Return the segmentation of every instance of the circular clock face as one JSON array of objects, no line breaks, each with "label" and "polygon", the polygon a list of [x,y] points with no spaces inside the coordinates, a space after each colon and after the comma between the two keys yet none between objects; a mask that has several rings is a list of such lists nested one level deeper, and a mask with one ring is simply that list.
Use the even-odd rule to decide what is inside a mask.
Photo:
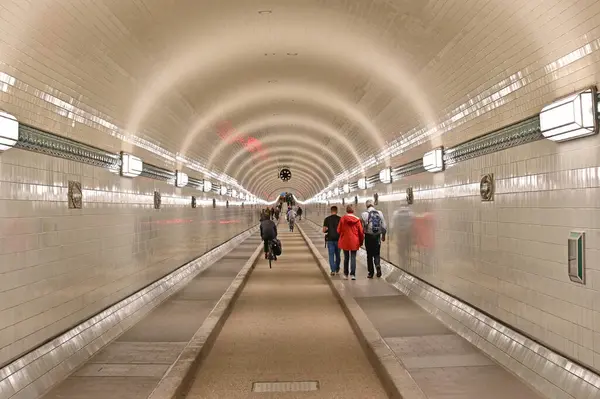
[{"label": "circular clock face", "polygon": [[288,181],[291,179],[292,175],[290,170],[286,168],[280,171],[279,176],[283,181]]}]

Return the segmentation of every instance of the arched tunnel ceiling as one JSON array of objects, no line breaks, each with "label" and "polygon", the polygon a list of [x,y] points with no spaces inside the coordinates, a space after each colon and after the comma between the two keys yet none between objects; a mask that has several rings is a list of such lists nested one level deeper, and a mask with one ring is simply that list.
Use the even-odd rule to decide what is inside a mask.
[{"label": "arched tunnel ceiling", "polygon": [[[42,0],[27,3],[13,0],[0,5],[16,22],[5,30],[0,49],[7,74],[37,85],[63,100],[108,116],[115,124],[175,154],[180,154],[235,178],[256,194],[272,196],[285,189],[296,189],[301,196],[311,197],[338,175],[383,150],[393,140],[402,139],[404,156],[379,161],[395,164],[416,158],[433,146],[455,144],[535,113],[544,102],[572,89],[557,83],[550,89],[543,89],[535,74],[583,44],[582,38],[595,37],[581,27],[564,31],[562,21],[570,18],[569,27],[583,26],[584,13],[562,16],[558,10],[554,17],[534,25],[530,22],[539,12],[538,2],[494,0],[314,0],[292,1],[258,0],[149,0],[127,1],[99,0],[92,2],[63,3],[57,0]],[[291,167],[294,178],[288,182],[279,181],[276,171],[283,165]],[[72,131],[68,134],[93,144],[96,139],[88,130]],[[535,102],[517,92],[528,85],[539,91]],[[581,11],[595,2],[582,1]],[[123,150],[139,151],[123,142]],[[547,8],[561,3],[547,0]]]}]

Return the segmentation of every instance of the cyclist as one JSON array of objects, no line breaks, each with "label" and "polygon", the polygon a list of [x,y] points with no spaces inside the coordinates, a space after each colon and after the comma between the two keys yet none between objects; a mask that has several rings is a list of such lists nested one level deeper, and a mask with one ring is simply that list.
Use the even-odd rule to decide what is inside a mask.
[{"label": "cyclist", "polygon": [[[260,228],[261,239],[263,240],[264,244],[265,259],[268,259],[270,241],[277,238],[277,228],[275,223],[268,215],[264,215],[261,219]],[[276,256],[275,258],[272,260],[276,260]]]},{"label": "cyclist", "polygon": [[291,206],[289,208],[288,206],[287,218],[289,225],[290,232],[293,232],[295,223],[296,213]]}]

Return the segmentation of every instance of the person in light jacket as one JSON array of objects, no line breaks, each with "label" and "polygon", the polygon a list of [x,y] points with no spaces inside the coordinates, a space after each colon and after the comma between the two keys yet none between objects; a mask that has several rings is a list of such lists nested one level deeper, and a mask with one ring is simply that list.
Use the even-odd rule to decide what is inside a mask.
[{"label": "person in light jacket", "polygon": [[356,280],[356,255],[358,250],[363,243],[364,239],[364,232],[362,223],[360,218],[355,215],[352,205],[348,205],[346,208],[346,214],[341,219],[338,225],[338,231],[339,235],[338,246],[344,253],[344,278],[348,279],[349,274],[352,280]]}]

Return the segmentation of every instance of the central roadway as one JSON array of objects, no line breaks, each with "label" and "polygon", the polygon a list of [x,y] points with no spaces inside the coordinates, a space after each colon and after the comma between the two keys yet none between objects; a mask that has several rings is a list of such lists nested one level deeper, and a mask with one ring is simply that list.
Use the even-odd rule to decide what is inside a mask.
[{"label": "central roadway", "polygon": [[[283,254],[270,270],[264,257],[259,260],[212,349],[195,376],[187,397],[191,399],[222,398],[315,398],[374,399],[387,397],[344,313],[300,234],[284,231],[286,226],[281,223],[279,237],[282,242]],[[256,386],[264,392],[253,392],[253,383],[267,383]],[[271,385],[272,381],[285,384]],[[292,389],[296,392],[280,392]]]}]

